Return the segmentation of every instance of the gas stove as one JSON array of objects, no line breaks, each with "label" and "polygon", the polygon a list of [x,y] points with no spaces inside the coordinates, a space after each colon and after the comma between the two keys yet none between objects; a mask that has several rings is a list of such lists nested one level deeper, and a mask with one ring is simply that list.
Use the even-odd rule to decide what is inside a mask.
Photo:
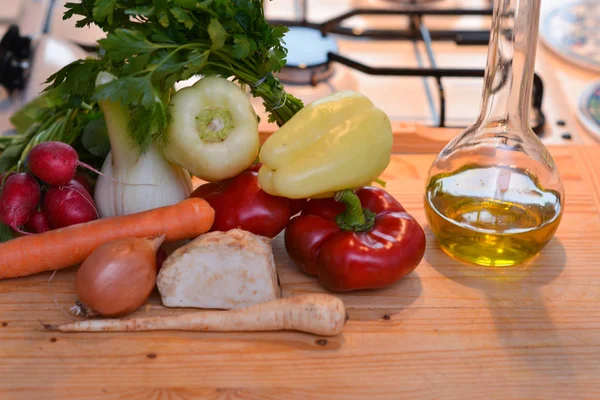
[{"label": "gas stove", "polygon": [[[265,13],[272,22],[288,25],[290,30],[285,39],[290,51],[287,65],[279,75],[287,90],[307,103],[337,91],[349,89],[361,92],[386,112],[393,121],[436,127],[465,127],[474,121],[478,113],[486,59],[491,17],[491,0],[274,0],[265,2]],[[21,35],[31,38],[31,57],[23,61],[26,72],[23,88],[10,94],[0,88],[0,134],[11,129],[8,119],[11,113],[38,93],[45,79],[62,66],[75,59],[87,56],[103,33],[97,28],[75,29],[73,21],[62,21],[63,6],[66,0],[11,0],[15,4],[12,9],[0,11],[0,36],[4,34],[12,22],[19,26]],[[530,123],[546,144],[565,144],[579,142],[584,139],[574,117],[578,99],[572,88],[590,81],[595,77],[584,71],[577,71],[575,83],[561,84],[560,75],[572,73],[572,67],[540,48]],[[271,131],[277,128],[268,122],[259,99],[252,99],[261,118],[260,130]],[[542,3],[549,8],[559,0],[547,0]]]}]

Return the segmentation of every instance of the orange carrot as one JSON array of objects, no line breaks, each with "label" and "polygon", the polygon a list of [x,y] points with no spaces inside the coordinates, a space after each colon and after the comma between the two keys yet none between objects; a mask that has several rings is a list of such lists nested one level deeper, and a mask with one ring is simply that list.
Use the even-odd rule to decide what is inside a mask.
[{"label": "orange carrot", "polygon": [[190,198],[176,204],[134,214],[97,220],[60,229],[48,231],[40,234],[24,236],[0,244],[0,279],[19,277],[68,267],[82,262],[99,246],[113,240],[131,237],[141,238],[165,235],[165,243],[194,238],[209,230],[214,220],[214,211],[206,201],[198,198]]}]

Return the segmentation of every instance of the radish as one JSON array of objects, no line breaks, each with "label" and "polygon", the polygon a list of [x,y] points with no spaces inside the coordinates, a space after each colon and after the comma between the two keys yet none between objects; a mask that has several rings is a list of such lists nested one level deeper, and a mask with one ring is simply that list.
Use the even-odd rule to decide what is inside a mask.
[{"label": "radish", "polygon": [[80,171],[77,171],[74,178],[73,179],[78,182],[85,188],[87,192],[91,194],[93,193],[92,188],[92,186],[86,174]]},{"label": "radish", "polygon": [[98,214],[93,200],[91,196],[79,182],[72,180],[66,185],[54,187],[50,187],[45,195],[44,208],[47,214],[51,228],[61,228],[81,223],[89,222],[98,218]]},{"label": "radish", "polygon": [[7,178],[0,194],[0,221],[17,231],[23,233],[21,228],[29,219],[37,206],[41,196],[40,187],[35,178],[25,173],[15,173]]},{"label": "radish", "polygon": [[29,220],[25,226],[26,231],[32,233],[42,233],[51,230],[49,223],[48,218],[44,212],[44,211],[35,209],[33,212]]},{"label": "radish", "polygon": [[48,184],[56,186],[67,185],[75,176],[77,166],[81,166],[99,174],[100,172],[88,165],[79,161],[79,157],[75,149],[66,143],[55,141],[50,141],[38,144],[32,149],[28,155],[28,162],[29,168],[33,174],[44,182]]},{"label": "radish", "polygon": [[1,174],[0,175],[0,189],[1,189],[3,185],[8,178],[9,177],[15,174],[15,172],[5,172]]}]

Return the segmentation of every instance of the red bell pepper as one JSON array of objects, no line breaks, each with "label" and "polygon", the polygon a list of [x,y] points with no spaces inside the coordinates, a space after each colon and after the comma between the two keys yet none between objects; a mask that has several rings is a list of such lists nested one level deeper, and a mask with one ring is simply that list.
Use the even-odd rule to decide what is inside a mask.
[{"label": "red bell pepper", "polygon": [[272,238],[278,235],[285,227],[289,221],[291,216],[299,212],[305,201],[292,201],[286,198],[273,196],[263,191],[258,183],[258,174],[252,167],[235,177],[224,181],[209,183],[199,186],[190,196],[205,199],[215,211],[215,219],[211,231],[226,231],[237,228],[259,235]]},{"label": "red bell pepper", "polygon": [[[307,202],[307,199],[288,199],[290,203],[290,208],[291,216],[294,216],[301,211]],[[258,173],[262,165],[262,163],[254,163],[246,170]]]},{"label": "red bell pepper", "polygon": [[425,234],[422,228],[414,218],[406,212],[400,203],[384,190],[373,187],[362,187],[355,192],[347,190],[336,193],[335,198],[321,199],[311,199],[304,208],[301,214],[290,221],[285,232],[285,246],[288,254],[294,263],[304,272],[313,276],[318,276],[320,284],[331,291],[346,292],[361,289],[378,289],[391,286],[416,268],[424,255],[426,242]]}]

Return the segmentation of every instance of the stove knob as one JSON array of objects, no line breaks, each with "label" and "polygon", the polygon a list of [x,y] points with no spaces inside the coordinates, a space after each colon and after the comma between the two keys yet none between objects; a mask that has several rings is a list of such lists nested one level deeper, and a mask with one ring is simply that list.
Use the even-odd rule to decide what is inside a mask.
[{"label": "stove knob", "polygon": [[31,38],[20,36],[18,26],[12,25],[8,30],[0,42],[0,84],[10,93],[16,90],[22,90],[25,86],[25,72],[28,66],[31,53]]}]

